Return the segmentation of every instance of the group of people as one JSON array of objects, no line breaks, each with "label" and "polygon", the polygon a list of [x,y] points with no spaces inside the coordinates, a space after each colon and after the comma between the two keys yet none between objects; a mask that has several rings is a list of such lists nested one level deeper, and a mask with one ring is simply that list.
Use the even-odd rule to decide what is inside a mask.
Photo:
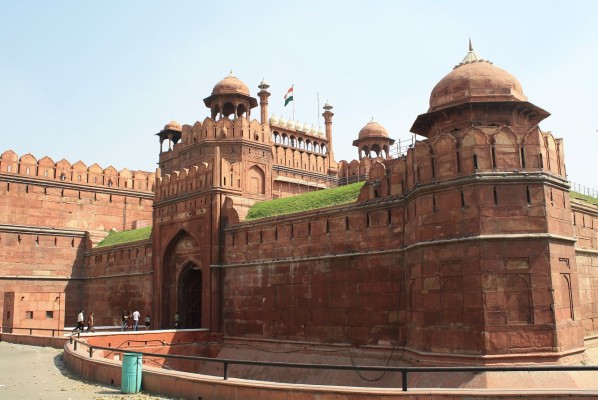
[{"label": "group of people", "polygon": [[[141,315],[137,309],[131,313],[124,310],[123,311],[121,319],[121,331],[125,331],[129,328],[133,328],[131,329],[137,332]],[[151,319],[148,313],[145,318],[144,323],[147,330],[151,325]],[[132,323],[130,322],[132,318]]]},{"label": "group of people", "polygon": [[[137,332],[141,316],[141,315],[137,309],[131,313],[124,310],[123,311],[121,319],[121,331],[125,331],[129,328]],[[94,314],[92,311],[89,315],[85,324],[84,310],[82,308],[77,315],[77,325],[74,331],[89,332],[95,332],[94,321]],[[181,325],[180,316],[177,310],[174,317],[174,329],[180,329]],[[150,328],[151,324],[151,319],[149,314],[147,314],[144,320],[146,330]]]},{"label": "group of people", "polygon": [[80,330],[78,331],[85,332],[83,331],[91,332],[95,332],[94,321],[94,316],[93,312],[90,313],[87,319],[87,323],[85,325],[84,311],[85,310],[81,309],[78,314],[77,319],[77,325],[75,329],[75,331]]}]

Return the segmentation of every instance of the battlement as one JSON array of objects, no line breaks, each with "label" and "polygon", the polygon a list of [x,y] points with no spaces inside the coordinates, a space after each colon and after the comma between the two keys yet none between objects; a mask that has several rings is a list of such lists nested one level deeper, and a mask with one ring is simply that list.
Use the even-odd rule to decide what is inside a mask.
[{"label": "battlement", "polygon": [[156,192],[155,197],[156,201],[189,193],[208,188],[212,185],[212,163],[202,162],[203,163],[166,174],[162,175],[159,169],[156,180]]},{"label": "battlement", "polygon": [[119,171],[111,166],[104,169],[95,162],[89,167],[80,161],[73,164],[64,159],[57,162],[46,156],[38,160],[32,154],[26,154],[19,157],[12,149],[0,154],[0,173],[7,173],[51,181],[71,182],[80,184],[109,187],[113,189],[123,189],[146,192],[152,192],[154,188],[155,173],[141,171],[131,171],[125,168]]},{"label": "battlement", "polygon": [[429,139],[417,141],[413,147],[408,149],[406,154],[398,158],[382,161],[377,160],[343,161],[339,162],[339,183],[368,179],[379,187],[372,195],[381,197],[399,195],[409,192],[419,185],[430,183],[437,183],[479,173],[490,173],[517,174],[542,172],[566,179],[562,139],[557,139],[549,132],[544,132],[537,128],[523,131],[518,128],[489,126],[481,126],[442,134]]},{"label": "battlement", "polygon": [[242,139],[254,141],[261,143],[270,144],[270,137],[265,132],[265,128],[255,119],[250,121],[244,117],[239,117],[233,120],[225,117],[215,121],[207,116],[201,124],[198,120],[194,125],[182,125],[181,145],[190,145],[204,140],[217,139]]}]

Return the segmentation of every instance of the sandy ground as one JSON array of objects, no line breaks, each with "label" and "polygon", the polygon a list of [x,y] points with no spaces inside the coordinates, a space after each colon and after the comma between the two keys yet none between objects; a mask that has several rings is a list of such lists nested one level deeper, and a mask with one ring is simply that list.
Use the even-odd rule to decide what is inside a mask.
[{"label": "sandy ground", "polygon": [[58,400],[121,399],[143,400],[158,399],[171,399],[141,392],[137,394],[120,394],[120,388],[91,382],[83,380],[66,369],[63,361],[61,349],[21,345],[4,342],[0,342],[0,399],[21,399]]}]

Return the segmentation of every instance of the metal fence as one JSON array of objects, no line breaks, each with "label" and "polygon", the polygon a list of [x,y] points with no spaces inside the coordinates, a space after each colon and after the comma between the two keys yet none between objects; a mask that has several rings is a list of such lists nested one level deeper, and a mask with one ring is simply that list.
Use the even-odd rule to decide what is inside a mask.
[{"label": "metal fence", "polygon": [[[101,350],[113,353],[131,353],[140,354],[146,357],[187,360],[221,364],[223,369],[222,379],[226,381],[229,377],[229,366],[236,365],[303,369],[348,371],[363,372],[367,371],[374,372],[393,372],[401,374],[401,387],[404,392],[408,391],[408,374],[450,373],[469,372],[473,373],[490,372],[546,372],[563,371],[567,372],[576,371],[598,371],[598,365],[574,365],[564,366],[560,365],[540,366],[536,365],[522,366],[487,367],[481,366],[449,367],[412,367],[370,366],[340,365],[272,362],[228,359],[152,353],[133,351],[121,347],[117,348],[100,346],[94,346],[80,339],[80,331],[57,329],[31,328],[20,328],[2,327],[5,331],[21,330],[28,331],[30,336],[35,331],[52,331],[52,338],[57,334],[69,332],[69,343],[73,345],[73,349],[77,351],[78,345],[87,347],[89,356],[93,357],[94,350]],[[151,340],[160,344],[167,345],[162,340]],[[147,345],[149,341],[137,340],[137,342]],[[126,340],[128,345],[132,340]]]},{"label": "metal fence", "polygon": [[598,198],[598,189],[591,188],[574,182],[569,182],[571,187],[571,191],[572,191],[585,195],[595,198]]},{"label": "metal fence", "polygon": [[568,372],[575,371],[598,371],[598,365],[544,366],[531,365],[525,366],[485,367],[481,366],[473,367],[406,367],[339,365],[271,362],[213,358],[207,357],[161,354],[126,350],[122,348],[116,348],[91,345],[74,337],[76,335],[71,335],[70,342],[76,352],[78,344],[87,347],[89,356],[93,357],[94,350],[101,350],[120,353],[124,352],[138,354],[147,357],[193,361],[200,361],[221,364],[223,369],[222,379],[226,381],[229,377],[229,366],[236,365],[303,369],[348,371],[363,372],[367,371],[374,372],[393,372],[401,374],[401,388],[404,392],[408,391],[408,374],[448,373],[469,372],[475,373],[488,372],[531,372],[564,371]]}]

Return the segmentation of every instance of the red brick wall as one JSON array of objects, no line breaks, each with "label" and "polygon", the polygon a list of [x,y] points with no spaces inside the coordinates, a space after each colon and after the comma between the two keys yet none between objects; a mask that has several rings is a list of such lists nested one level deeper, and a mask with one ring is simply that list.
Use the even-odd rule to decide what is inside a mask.
[{"label": "red brick wall", "polygon": [[[154,174],[138,171],[132,172],[126,169],[118,171],[111,167],[103,169],[96,164],[89,167],[80,162],[71,165],[66,159],[56,163],[47,156],[39,160],[28,154],[20,157],[11,151],[5,151],[0,158],[0,292],[35,292],[42,293],[65,292],[66,298],[61,310],[66,315],[65,324],[75,325],[78,310],[85,306],[86,300],[82,284],[83,268],[83,255],[88,241],[97,242],[112,228],[119,230],[130,229],[139,221],[151,221],[152,211]],[[5,298],[0,295],[0,313],[6,315],[2,302]]]},{"label": "red brick wall", "polygon": [[[223,286],[223,309],[224,331],[226,335],[332,343],[373,344],[397,343],[400,339],[398,324],[403,305],[400,304],[400,286],[402,271],[400,259],[396,253],[369,255],[368,251],[391,249],[397,242],[400,247],[402,213],[401,208],[369,209],[362,207],[348,207],[342,212],[308,214],[286,221],[282,219],[244,225],[227,230],[225,238],[226,247]],[[366,230],[369,240],[363,240]]]},{"label": "red brick wall", "polygon": [[121,325],[121,313],[125,310],[131,312],[137,309],[141,314],[142,321],[148,313],[153,319],[154,311],[152,298],[153,290],[152,241],[143,241],[117,246],[95,249],[85,253],[85,262],[82,273],[82,290],[85,301],[84,306],[87,316],[90,312],[94,312],[96,325]]},{"label": "red brick wall", "polygon": [[577,201],[571,202],[572,213],[575,223],[571,225],[577,238],[576,249],[576,262],[579,275],[579,289],[580,311],[577,315],[582,318],[582,322],[586,336],[594,336],[598,334],[598,206],[592,206],[585,202]]}]

